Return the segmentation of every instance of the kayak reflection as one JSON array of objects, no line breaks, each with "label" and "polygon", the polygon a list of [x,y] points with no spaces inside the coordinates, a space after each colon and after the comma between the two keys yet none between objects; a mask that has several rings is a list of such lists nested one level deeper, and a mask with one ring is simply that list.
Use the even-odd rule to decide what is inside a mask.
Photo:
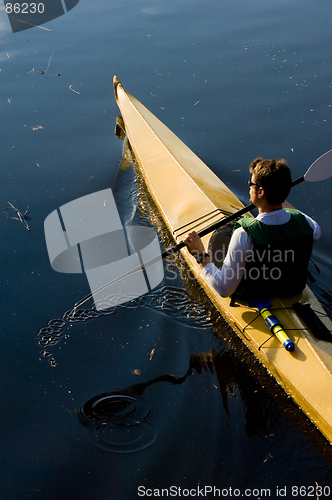
[{"label": "kayak reflection", "polygon": [[80,424],[89,429],[91,439],[94,445],[106,451],[118,453],[129,453],[144,449],[153,444],[159,434],[150,420],[154,413],[152,405],[142,396],[149,387],[158,383],[165,382],[175,385],[180,385],[195,372],[200,375],[205,373],[216,376],[219,390],[225,412],[232,419],[229,402],[231,397],[235,398],[239,396],[242,400],[246,420],[245,429],[248,436],[259,434],[269,435],[282,416],[274,399],[266,394],[256,380],[248,372],[246,368],[230,351],[223,349],[218,351],[214,348],[208,352],[190,355],[188,371],[180,377],[167,373],[118,391],[106,392],[95,396],[88,400],[77,411],[77,417]]}]

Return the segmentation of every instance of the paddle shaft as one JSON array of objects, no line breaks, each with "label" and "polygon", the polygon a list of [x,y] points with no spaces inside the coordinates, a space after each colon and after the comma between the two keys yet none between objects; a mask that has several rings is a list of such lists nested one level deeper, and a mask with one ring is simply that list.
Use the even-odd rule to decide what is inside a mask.
[{"label": "paddle shaft", "polygon": [[[251,204],[230,215],[215,223],[201,231],[197,233],[200,237],[202,237],[229,223],[248,212],[255,208],[255,204]],[[185,243],[183,241],[166,250],[162,254],[162,259],[178,251],[184,247]],[[292,181],[292,188],[305,180],[304,176]]]},{"label": "paddle shaft", "polygon": [[[255,208],[255,204],[250,204],[231,215],[219,221],[212,225],[197,233],[201,237],[202,237],[219,228],[226,225],[230,222]],[[162,253],[162,257],[163,259],[168,256],[176,252],[185,247],[185,244],[182,240],[181,242],[170,248]]]},{"label": "paddle shaft", "polygon": [[[72,313],[74,315],[77,308],[84,304],[88,300],[92,298],[93,294],[97,294],[110,286],[120,281],[125,278],[130,276],[153,264],[166,257],[182,249],[185,245],[183,241],[163,252],[160,256],[155,257],[141,265],[109,283],[101,287],[81,300],[75,304]],[[199,232],[198,235],[202,237],[225,225],[255,208],[255,205],[251,204],[236,212]],[[303,176],[299,178],[292,182],[292,187],[304,181],[306,176]]]}]

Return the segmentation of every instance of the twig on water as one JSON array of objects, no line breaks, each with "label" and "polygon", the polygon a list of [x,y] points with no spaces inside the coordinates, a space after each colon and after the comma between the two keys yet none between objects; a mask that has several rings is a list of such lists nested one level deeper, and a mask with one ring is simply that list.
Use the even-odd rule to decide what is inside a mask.
[{"label": "twig on water", "polygon": [[81,93],[77,91],[72,88],[72,84],[71,86],[70,84],[69,89],[78,94],[79,94]]},{"label": "twig on water", "polygon": [[12,18],[16,21],[24,23],[34,27],[42,29],[48,31],[52,32],[53,30],[46,28],[45,27],[33,24],[26,21],[21,20],[16,18]]},{"label": "twig on water", "polygon": [[[9,202],[8,203],[13,210],[14,210],[18,217],[10,217],[15,220],[19,220],[22,223],[26,230],[30,231],[30,229],[25,219],[26,214],[27,215],[29,206],[27,208],[24,214],[23,214],[15,207]],[[8,207],[4,207],[6,208],[1,208],[0,211],[8,210],[10,208]]]},{"label": "twig on water", "polygon": [[52,57],[56,54],[54,53],[53,52],[49,59],[47,67],[45,71],[45,73],[46,75],[49,68],[51,61]]}]

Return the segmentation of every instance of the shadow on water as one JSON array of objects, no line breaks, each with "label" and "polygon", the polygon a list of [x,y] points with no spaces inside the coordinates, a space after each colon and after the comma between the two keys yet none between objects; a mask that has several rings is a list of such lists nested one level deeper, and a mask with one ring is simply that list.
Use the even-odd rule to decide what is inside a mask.
[{"label": "shadow on water", "polygon": [[91,398],[82,405],[77,411],[78,421],[89,430],[91,439],[94,445],[106,451],[118,453],[128,453],[142,450],[153,444],[157,438],[157,431],[152,424],[148,422],[153,413],[152,407],[143,395],[147,389],[153,385],[166,382],[173,385],[181,385],[195,372],[200,375],[206,373],[216,376],[219,390],[225,412],[230,420],[232,417],[229,404],[230,396],[235,398],[240,395],[244,408],[245,418],[245,430],[248,437],[258,434],[269,435],[273,432],[277,432],[282,415],[275,400],[271,397],[267,397],[254,378],[249,376],[245,368],[237,358],[229,351],[225,349],[218,350],[214,348],[207,353],[191,354],[188,369],[184,375],[177,377],[171,374],[164,374],[142,383],[138,383],[121,390],[102,393]]}]

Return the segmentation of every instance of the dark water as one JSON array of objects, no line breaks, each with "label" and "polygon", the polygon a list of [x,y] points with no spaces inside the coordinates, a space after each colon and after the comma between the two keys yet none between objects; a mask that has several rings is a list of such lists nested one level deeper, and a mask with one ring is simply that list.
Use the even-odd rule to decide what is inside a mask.
[{"label": "dark water", "polygon": [[[332,5],[327,1],[180,1],[124,0],[120,2],[82,0],[67,14],[44,26],[13,34],[2,6],[0,12],[1,142],[1,208],[9,201],[23,213],[28,208],[29,233],[10,210],[0,211],[1,237],[1,499],[54,499],[111,500],[140,498],[144,488],[158,489],[181,488],[183,495],[202,496],[200,488],[214,486],[226,497],[251,489],[252,498],[264,498],[270,489],[270,498],[277,498],[277,488],[287,487],[287,499],[301,494],[291,486],[305,486],[301,496],[317,498],[310,486],[331,486],[332,448],[210,309],[196,289],[185,289],[180,279],[165,267],[165,279],[157,290],[135,301],[96,315],[88,311],[73,322],[64,314],[90,290],[82,275],[60,274],[51,269],[45,244],[43,224],[47,215],[67,202],[110,186],[115,192],[118,208],[124,220],[145,218],[137,209],[137,186],[132,169],[118,175],[121,147],[113,132],[117,110],[111,82],[115,73],[128,91],[140,100],[192,148],[243,201],[247,202],[247,166],[255,156],[287,158],[295,178],[303,174],[314,160],[331,148],[332,95],[331,50]],[[324,235],[315,247],[314,258],[321,271],[313,288],[331,316],[331,240],[330,209],[331,181],[298,187],[292,193],[289,201],[319,221]]]}]

